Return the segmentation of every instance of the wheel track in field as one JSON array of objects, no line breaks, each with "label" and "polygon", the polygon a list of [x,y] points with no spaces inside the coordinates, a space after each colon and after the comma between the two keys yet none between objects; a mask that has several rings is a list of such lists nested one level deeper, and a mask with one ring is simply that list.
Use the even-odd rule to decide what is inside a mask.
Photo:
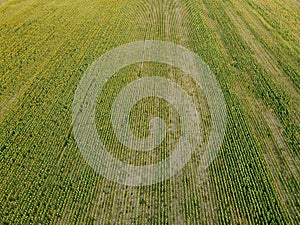
[{"label": "wheel track in field", "polygon": [[[255,5],[252,1],[244,0],[247,8],[250,8],[250,10],[253,14],[263,25],[270,32],[274,38],[271,43],[269,38],[263,34],[261,34],[262,38],[256,34],[256,38],[260,39],[261,43],[268,47],[269,51],[274,54],[277,58],[279,64],[283,64],[281,66],[282,70],[284,70],[286,75],[292,80],[295,86],[299,89],[299,76],[297,76],[300,72],[298,68],[299,62],[300,47],[297,40],[299,40],[300,35],[299,34],[299,29],[296,22],[296,34],[294,35],[289,34],[289,36],[292,36],[292,40],[287,40],[287,37],[285,37],[284,31],[282,31],[280,23],[279,23],[276,15],[272,16],[266,13],[258,1]],[[281,53],[286,56],[288,51],[288,61],[285,57],[283,61]],[[296,7],[300,13],[300,9],[298,5]],[[299,17],[295,17],[294,19],[298,18],[297,21],[299,21]],[[294,70],[295,70],[293,74],[290,70]],[[276,41],[274,44],[274,39]],[[280,44],[278,47],[278,42]]]},{"label": "wheel track in field", "polygon": [[[119,218],[111,221],[124,223],[133,223],[134,220],[140,216],[138,210],[140,198],[139,195],[139,190],[133,187],[117,187],[120,189],[112,196],[108,194],[103,202],[101,199],[101,190],[105,190],[110,189],[110,183],[105,183],[98,187],[96,193],[100,191],[99,196],[95,196],[96,200],[96,205],[94,206],[100,205],[98,204],[110,205],[110,202],[114,202],[114,203],[110,210],[113,214],[109,214],[103,209],[100,210],[96,207],[97,211],[95,216],[99,222],[103,219],[106,221],[110,218]],[[127,9],[127,13],[130,14],[123,19],[123,24],[131,18],[137,18],[137,24],[140,24],[143,19],[145,6],[141,3],[136,5],[134,1],[133,4],[128,4]],[[139,29],[138,25],[134,27],[129,29],[128,33],[133,33],[140,32],[136,29]],[[122,158],[122,151],[117,156],[118,158]],[[123,215],[120,219],[118,213],[122,213]],[[145,39],[145,35],[149,28],[147,25],[147,30],[143,36]],[[143,69],[142,63],[139,70]],[[122,21],[122,17],[117,19]],[[136,8],[140,9],[136,12]],[[122,212],[122,211],[126,210],[126,213]]]},{"label": "wheel track in field", "polygon": [[[164,26],[165,36],[166,40],[185,46],[186,42],[186,36],[188,32],[187,27],[184,26],[183,22],[183,18],[187,19],[186,15],[186,11],[182,3],[178,0],[172,1],[163,1],[164,22]],[[169,220],[169,224],[186,224],[187,221],[184,215],[184,203],[183,205],[184,200],[185,186],[184,182],[179,181],[179,179],[173,179],[171,178],[168,183],[169,183],[170,187],[168,191],[170,195],[166,197],[170,199],[168,202],[170,209],[168,210]],[[170,66],[171,71],[170,76],[171,80],[178,83],[174,69]],[[171,92],[170,96],[171,95],[176,98]],[[174,125],[178,127],[178,124]],[[172,122],[175,124],[175,121]]]},{"label": "wheel track in field", "polygon": [[[277,36],[277,38],[287,46],[291,52],[299,53],[299,45],[294,45],[299,37],[299,29],[297,25],[297,20],[298,22],[300,18],[299,16],[300,8],[298,4],[294,4],[294,7],[290,7],[289,12],[287,12],[285,7],[279,9],[278,4],[283,5],[277,1],[273,1],[272,4],[266,4],[266,1],[260,0],[253,2],[246,0],[242,1],[247,4],[256,15],[263,23],[269,30],[273,31],[273,34]],[[290,30],[286,30],[287,25],[294,29]],[[284,18],[291,14],[294,15],[290,18]],[[279,21],[279,15],[284,15]],[[288,0],[284,3],[292,3]],[[290,23],[292,19],[295,23]]]},{"label": "wheel track in field", "polygon": [[[217,20],[217,23],[224,25],[222,23],[224,22],[222,21]],[[252,214],[248,211],[247,213],[249,217],[251,215]],[[242,208],[248,209],[247,208],[246,204],[245,207]],[[234,194],[231,194],[231,196],[234,196]],[[239,202],[235,200],[234,200],[234,202]],[[220,11],[220,13],[218,12],[220,15],[221,13]],[[217,9],[216,13],[218,11]],[[245,198],[244,196],[243,198]],[[225,27],[224,28],[225,30]],[[221,30],[221,29],[220,28],[220,30]],[[241,51],[242,51],[242,50],[241,49]],[[237,85],[237,87],[238,87],[238,86]],[[230,145],[229,144],[229,146],[230,146]],[[241,175],[242,175],[242,174],[241,173]],[[224,194],[225,194],[225,193],[224,192]],[[255,199],[255,201],[256,201],[256,200]],[[254,205],[255,205],[255,204],[254,203]],[[237,219],[238,219],[238,218],[237,217]]]},{"label": "wheel track in field", "polygon": [[[163,19],[164,26],[162,27],[157,25],[160,24],[162,20],[162,16],[166,16],[162,13],[164,8],[165,7],[173,9],[171,8],[175,7],[170,4],[171,5],[157,5],[153,4],[155,5],[150,4],[153,2],[148,2],[146,3],[141,3],[138,7],[138,3],[136,8],[140,8],[141,11],[146,13],[143,13],[139,14],[137,11],[138,17],[138,21],[147,21],[146,24],[146,29],[145,33],[148,34],[144,36],[148,39],[156,39],[158,35],[159,38],[164,38],[168,39],[168,37],[165,37],[166,33],[166,23],[167,23],[165,19]],[[138,201],[143,199],[134,197],[131,201],[134,202]],[[139,210],[137,209],[134,213],[136,214],[135,217],[139,217]],[[139,196],[138,192],[134,189],[134,190],[130,189],[133,191],[135,197],[137,195]],[[143,70],[143,64],[142,63],[139,70]],[[130,221],[130,216],[128,216],[126,220],[126,221]],[[155,195],[158,195],[160,191],[158,189]],[[159,213],[158,212],[154,212],[151,214],[155,215]],[[157,204],[162,204],[162,201]],[[143,26],[144,22],[140,24]],[[170,15],[166,17],[170,18]],[[118,200],[122,201],[122,198]],[[173,20],[171,21],[175,21],[174,17]],[[129,13],[130,15],[130,11],[129,9]],[[111,200],[114,202],[115,198],[114,200]],[[115,211],[114,209],[111,211]],[[153,197],[152,200],[154,200]],[[136,204],[135,207],[137,207]],[[121,152],[120,155],[121,157]]]},{"label": "wheel track in field", "polygon": [[[300,162],[298,157],[293,154],[293,158],[290,157],[291,153],[288,148],[283,137],[282,130],[282,126],[275,114],[267,110],[263,104],[256,99],[247,98],[249,99],[248,103],[251,107],[252,115],[262,115],[262,118],[258,118],[258,116],[253,116],[254,118],[250,124],[254,133],[256,134],[256,138],[262,142],[263,142],[263,156],[267,164],[268,171],[272,174],[271,178],[281,201],[281,203],[285,208],[286,211],[289,212],[290,219],[293,220],[296,218],[297,206],[297,194],[291,195],[291,190],[299,190],[299,181],[297,181],[300,175],[299,170],[296,165]],[[267,127],[271,133],[271,137],[263,137],[265,136],[261,131],[262,127]]]},{"label": "wheel track in field", "polygon": [[[209,18],[208,13],[209,9],[206,6],[203,1],[189,1],[185,4],[189,9],[189,13],[190,13],[188,26],[189,26],[191,30],[190,35],[191,42],[190,47],[197,53],[201,56],[206,56],[206,60],[214,65],[215,61],[216,61],[215,56],[218,52],[214,52],[215,55],[210,55],[211,52],[205,50],[208,48],[210,40],[205,40],[205,38],[218,39],[222,38],[213,26],[217,23],[215,21]],[[219,210],[217,201],[219,196],[215,193],[218,193],[217,186],[213,178],[215,173],[218,173],[218,171],[214,171],[213,165],[208,171],[204,171],[200,174],[193,174],[194,177],[199,180],[199,185],[200,191],[193,192],[201,194],[201,197],[197,197],[201,199],[200,221],[204,223],[217,223],[218,219],[217,213]],[[202,47],[204,47],[201,51],[198,50]],[[212,36],[215,31],[216,36]],[[197,44],[202,46],[198,48]],[[221,43],[213,43],[218,45]],[[197,35],[193,36],[193,33]],[[197,220],[193,221],[196,222]]]},{"label": "wheel track in field", "polygon": [[[285,207],[286,212],[288,212],[288,210],[292,209],[292,206],[289,205],[289,207]],[[242,25],[241,21],[238,23],[240,28]],[[287,191],[285,195],[290,195],[289,191]],[[253,114],[259,115],[261,112],[259,114],[257,111]],[[284,193],[277,193],[282,196]],[[238,17],[236,14],[234,18],[236,19]],[[250,105],[251,105],[251,101],[247,103],[249,104]],[[282,202],[284,204],[281,204],[286,206],[286,204]],[[260,137],[261,135],[262,134],[257,135]],[[248,98],[244,97],[245,100]],[[248,95],[246,94],[244,93],[244,95]],[[254,100],[253,100],[254,102],[256,101]],[[249,123],[250,125],[252,124],[250,123]],[[254,128],[254,133],[255,131],[255,130]],[[256,129],[256,130],[260,130],[258,129]],[[273,158],[272,155],[271,158]],[[266,147],[268,148],[267,145]],[[243,15],[245,15],[244,13]],[[250,97],[249,95],[248,97]],[[276,181],[275,182],[276,184]]]},{"label": "wheel track in field", "polygon": [[[300,99],[295,86],[290,81],[283,73],[283,71],[279,68],[277,63],[275,59],[271,55],[259,42],[252,33],[246,26],[244,17],[241,17],[236,14],[231,7],[225,7],[228,14],[231,18],[237,29],[243,38],[254,53],[256,58],[261,65],[268,71],[268,77],[275,83],[278,88],[283,90],[286,95],[290,98],[292,103],[293,109],[296,115],[300,113],[300,111],[297,107],[298,103]],[[293,120],[300,126],[300,119],[294,116]],[[237,8],[242,9],[246,7],[238,2],[239,6],[234,8],[237,10]],[[255,24],[257,23],[252,20],[248,19],[248,21],[253,22]],[[247,14],[245,12],[243,15]]]},{"label": "wheel track in field", "polygon": [[[214,216],[214,212],[212,209],[214,204],[212,190],[213,190],[209,185],[209,172],[205,171],[199,172],[197,163],[192,163],[187,165],[184,173],[188,173],[189,181],[183,181],[179,178],[170,180],[176,194],[170,203],[172,206],[170,214],[172,217],[170,223],[180,224],[195,223],[198,221],[210,221]],[[176,0],[171,4],[166,3],[164,13],[165,11],[165,21],[166,39],[175,42],[188,48],[193,48],[193,45],[189,39],[190,29],[190,21],[194,21],[188,13],[185,3],[178,0]],[[197,92],[192,83],[184,78],[180,81],[184,83],[180,84],[184,86],[190,95]],[[197,96],[193,97],[195,106],[197,107],[197,111],[201,112],[204,108],[199,101],[201,97]],[[187,200],[196,202],[200,205],[197,210],[190,208],[190,205],[186,204],[187,205],[181,204]],[[176,74],[172,74],[176,71],[171,72],[171,79],[177,83],[179,82]],[[195,212],[191,213],[191,218],[187,218],[184,213],[184,211],[192,211],[195,210]],[[204,198],[210,198],[211,201],[204,201]],[[201,158],[201,153],[196,152],[195,155],[199,155]],[[201,129],[203,129],[203,124],[201,124]],[[193,59],[185,59],[189,61]],[[189,191],[187,187],[191,187]]]}]

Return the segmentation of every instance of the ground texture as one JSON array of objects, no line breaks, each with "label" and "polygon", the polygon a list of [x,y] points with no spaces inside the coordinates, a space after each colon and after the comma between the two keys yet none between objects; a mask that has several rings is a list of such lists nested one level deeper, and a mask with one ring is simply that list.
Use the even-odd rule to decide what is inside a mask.
[{"label": "ground texture", "polygon": [[[139,0],[23,0],[8,0],[0,4],[0,221],[4,224],[300,224],[300,134],[300,92],[300,6],[297,0]],[[143,187],[127,187],[112,182],[98,175],[85,161],[78,149],[72,131],[72,104],[75,90],[82,76],[90,64],[104,53],[120,45],[137,40],[163,40],[182,45],[199,55],[215,74],[221,86],[227,105],[227,128],[224,142],[218,156],[209,169],[202,173],[198,172],[199,155],[193,155],[192,160],[175,176],[161,183]],[[97,128],[102,140],[113,155],[121,160],[139,165],[148,164],[159,161],[171,153],[178,139],[179,119],[173,107],[155,97],[138,103],[132,112],[132,128],[137,136],[147,135],[149,117],[160,115],[167,121],[168,133],[163,146],[150,153],[133,152],[118,143],[109,120],[109,107],[117,93],[130,81],[152,74],[163,76],[180,84],[191,96],[202,117],[202,126],[204,141],[210,128],[209,115],[203,93],[188,76],[177,69],[163,64],[146,63],[127,67],[114,76],[100,92],[97,107]]]}]

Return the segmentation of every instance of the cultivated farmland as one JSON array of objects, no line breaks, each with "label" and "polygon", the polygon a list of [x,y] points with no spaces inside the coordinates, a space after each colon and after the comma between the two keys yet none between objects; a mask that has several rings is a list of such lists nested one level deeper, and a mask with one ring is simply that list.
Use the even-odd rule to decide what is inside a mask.
[{"label": "cultivated farmland", "polygon": [[[86,0],[0,0],[0,223],[5,224],[300,224],[300,3],[296,0]],[[127,186],[112,181],[102,176],[89,165],[81,153],[74,137],[72,111],[73,100],[77,87],[88,68],[102,55],[126,43],[147,40],[157,40],[170,42],[183,46],[198,55],[208,66],[220,84],[226,104],[227,124],[224,139],[215,159],[207,170],[199,170],[201,154],[192,154],[190,161],[176,174],[169,179],[151,185]],[[190,76],[178,68],[163,63],[146,61],[128,66],[115,73],[105,84],[98,95],[95,110],[95,121],[100,140],[112,156],[125,163],[141,166],[157,163],[167,158],[176,148],[182,129],[180,125],[181,117],[173,105],[161,98],[154,97],[144,98],[133,107],[130,116],[130,127],[135,137],[144,138],[149,136],[149,121],[158,115],[165,121],[167,133],[161,145],[152,151],[140,152],[123,145],[115,134],[111,118],[111,108],[119,92],[131,82],[155,75],[171,80],[181,86],[190,97],[201,118],[200,126],[202,144],[207,143],[213,123],[207,98],[201,89]]]}]

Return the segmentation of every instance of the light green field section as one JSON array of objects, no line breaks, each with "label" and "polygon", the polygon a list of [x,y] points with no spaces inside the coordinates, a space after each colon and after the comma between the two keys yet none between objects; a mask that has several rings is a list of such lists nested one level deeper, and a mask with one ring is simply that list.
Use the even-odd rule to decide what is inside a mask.
[{"label": "light green field section", "polygon": [[[0,221],[4,224],[300,224],[300,154],[300,3],[295,0],[133,0],[8,0],[0,4]],[[85,162],[74,139],[72,128],[72,104],[75,91],[79,82],[87,68],[104,53],[120,45],[139,40],[158,40],[169,41],[181,45],[198,54],[216,76],[221,86],[227,105],[227,128],[225,138],[218,156],[209,169],[202,173],[197,170],[201,157],[195,153],[190,162],[175,176],[161,183],[142,187],[127,187],[112,182],[100,176]],[[111,153],[118,159],[131,164],[144,165],[155,163],[166,158],[176,146],[180,131],[178,113],[169,103],[157,98],[149,98],[138,103],[132,110],[131,128],[136,136],[143,137],[148,135],[150,118],[160,115],[166,121],[168,133],[161,147],[146,153],[135,152],[123,146],[114,135],[110,118],[111,104],[122,88],[135,79],[152,75],[162,76],[176,82],[188,92],[202,117],[201,125],[203,140],[207,140],[211,126],[210,115],[205,96],[188,75],[173,67],[157,63],[143,63],[130,66],[118,72],[107,83],[101,91],[97,102],[96,117],[99,136]]]}]

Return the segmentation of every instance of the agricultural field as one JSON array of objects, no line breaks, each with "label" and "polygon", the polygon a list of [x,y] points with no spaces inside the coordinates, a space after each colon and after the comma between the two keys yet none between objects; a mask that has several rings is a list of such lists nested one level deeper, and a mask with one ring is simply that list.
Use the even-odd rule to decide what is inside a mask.
[{"label": "agricultural field", "polygon": [[[300,224],[300,2],[295,0],[80,0],[0,0],[0,224],[225,224]],[[220,85],[226,106],[226,127],[223,140],[216,156],[207,169],[200,169],[204,156],[195,151],[186,165],[170,178],[148,185],[125,185],[103,176],[89,164],[79,148],[73,125],[74,99],[78,86],[90,67],[102,55],[124,44],[147,40],[170,42],[184,47],[199,56],[208,67]],[[165,121],[166,135],[160,146],[148,151],[136,151],[120,142],[115,133],[111,112],[118,94],[131,82],[149,78],[154,75],[176,83],[188,94],[201,119],[199,126],[202,146],[208,142],[214,121],[208,99],[203,90],[186,72],[165,63],[142,60],[116,72],[99,91],[95,105],[95,123],[99,138],[111,156],[126,164],[140,166],[151,165],[167,159],[176,148],[184,129],[180,127],[182,118],[170,101],[154,96],[141,99],[131,109],[129,126],[134,136],[142,139],[150,136],[152,118],[159,117]],[[179,97],[172,91],[168,97],[173,102]],[[84,139],[91,138],[87,130]],[[185,58],[187,64],[193,59]],[[133,94],[139,94],[138,90],[133,90]],[[125,105],[127,100],[120,98]]]}]

